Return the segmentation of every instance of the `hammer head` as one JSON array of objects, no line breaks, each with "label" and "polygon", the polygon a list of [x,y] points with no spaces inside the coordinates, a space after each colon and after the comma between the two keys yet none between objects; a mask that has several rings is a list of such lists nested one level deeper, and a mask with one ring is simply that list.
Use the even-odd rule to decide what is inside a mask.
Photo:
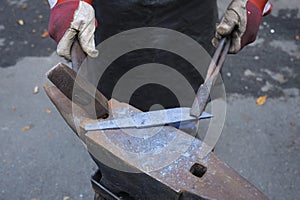
[{"label": "hammer head", "polygon": [[66,65],[62,63],[60,63],[48,71],[46,75],[51,82],[67,97],[91,115],[91,118],[106,118],[108,115],[108,105],[106,97],[93,85],[86,80]]}]

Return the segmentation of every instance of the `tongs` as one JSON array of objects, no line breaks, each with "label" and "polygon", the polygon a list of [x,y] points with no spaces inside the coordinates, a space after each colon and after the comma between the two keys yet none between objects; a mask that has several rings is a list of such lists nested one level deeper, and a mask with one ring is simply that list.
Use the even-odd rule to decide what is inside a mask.
[{"label": "tongs", "polygon": [[199,117],[205,109],[210,97],[210,93],[211,89],[215,82],[217,78],[223,64],[228,53],[231,42],[231,38],[227,37],[225,37],[220,40],[217,48],[210,63],[204,83],[200,86],[198,90],[194,101],[192,107],[190,111],[190,115],[197,117]]}]

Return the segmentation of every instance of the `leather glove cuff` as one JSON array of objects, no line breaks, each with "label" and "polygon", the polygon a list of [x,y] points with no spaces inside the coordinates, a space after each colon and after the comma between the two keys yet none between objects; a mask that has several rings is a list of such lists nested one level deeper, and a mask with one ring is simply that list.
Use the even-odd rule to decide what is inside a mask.
[{"label": "leather glove cuff", "polygon": [[48,28],[50,36],[57,42],[57,45],[61,39],[64,35],[66,31],[70,26],[73,20],[75,11],[78,9],[79,4],[79,0],[68,0],[67,2],[61,3],[57,2],[57,4],[51,9],[50,14],[50,19]]}]

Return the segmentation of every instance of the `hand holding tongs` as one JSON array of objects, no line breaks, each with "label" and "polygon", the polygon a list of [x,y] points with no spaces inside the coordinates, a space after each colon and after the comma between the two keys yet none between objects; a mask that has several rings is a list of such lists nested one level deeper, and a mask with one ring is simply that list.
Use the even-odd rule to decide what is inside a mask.
[{"label": "hand holding tongs", "polygon": [[208,102],[209,97],[212,86],[217,78],[217,77],[224,62],[230,46],[231,42],[231,38],[227,37],[221,39],[215,52],[208,68],[208,71],[204,82],[199,88],[192,106],[190,113],[190,115],[197,117],[201,115],[205,108]]}]

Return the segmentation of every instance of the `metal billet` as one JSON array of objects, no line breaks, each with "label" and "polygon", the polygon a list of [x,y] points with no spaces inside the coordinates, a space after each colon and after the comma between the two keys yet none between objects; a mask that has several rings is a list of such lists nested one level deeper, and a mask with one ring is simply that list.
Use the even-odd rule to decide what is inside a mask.
[{"label": "metal billet", "polygon": [[203,112],[199,118],[194,117],[190,115],[190,108],[184,107],[180,107],[178,108],[166,109],[162,110],[145,112],[137,113],[132,114],[127,117],[119,118],[115,118],[111,120],[103,120],[89,123],[85,124],[84,128],[86,131],[101,130],[121,128],[144,128],[149,127],[160,126],[175,123],[177,122],[194,121],[202,119],[214,117],[210,113]]}]

